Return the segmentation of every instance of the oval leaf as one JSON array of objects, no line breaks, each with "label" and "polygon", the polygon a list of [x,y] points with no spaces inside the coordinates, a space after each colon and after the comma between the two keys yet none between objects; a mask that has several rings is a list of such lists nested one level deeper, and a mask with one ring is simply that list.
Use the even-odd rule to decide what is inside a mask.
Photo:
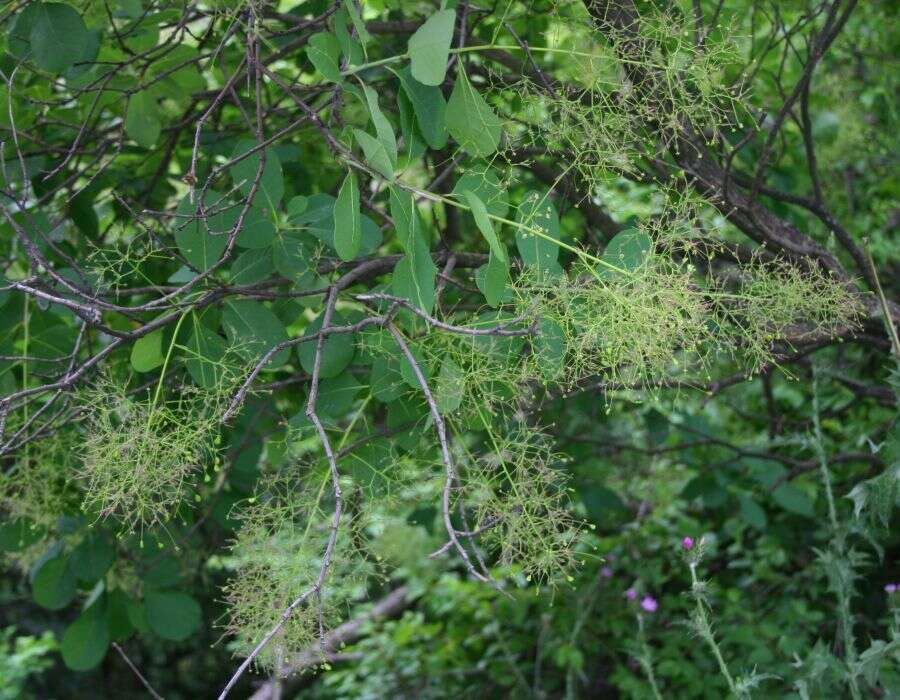
[{"label": "oval leaf", "polygon": [[[287,340],[287,334],[281,322],[273,312],[258,302],[250,299],[241,299],[237,300],[228,300],[224,305],[222,320],[223,326],[237,353],[246,359],[252,361],[257,360],[277,344]],[[288,360],[290,351],[286,348],[273,355],[265,369],[275,369],[282,366]]]},{"label": "oval leaf", "polygon": [[52,73],[61,73],[70,67],[84,55],[91,42],[91,37],[81,16],[75,9],[65,3],[37,3],[39,8],[34,17],[30,37],[32,58],[39,67]]},{"label": "oval leaf", "polygon": [[103,606],[95,603],[68,627],[64,633],[60,648],[63,659],[67,667],[76,671],[87,671],[97,666],[104,658],[110,642],[107,618],[102,612]]},{"label": "oval leaf", "polygon": [[44,562],[36,572],[32,582],[32,593],[34,601],[39,605],[50,610],[58,610],[69,604],[76,595],[76,581],[75,576],[70,567],[67,557],[57,556]]},{"label": "oval leaf", "polygon": [[181,641],[188,638],[199,628],[202,621],[201,607],[191,596],[178,592],[149,592],[145,599],[146,620],[151,630],[164,639],[175,641]]},{"label": "oval leaf", "polygon": [[137,371],[142,373],[151,371],[163,363],[162,345],[163,333],[161,328],[138,339],[132,347],[131,358],[132,367]]},{"label": "oval leaf", "polygon": [[441,84],[445,77],[455,20],[455,10],[446,9],[433,14],[409,39],[408,48],[411,61],[411,72],[413,77],[424,85],[437,86]]},{"label": "oval leaf", "polygon": [[311,36],[307,48],[307,56],[319,73],[329,81],[339,83],[343,80],[339,65],[341,50],[337,37],[328,31]]},{"label": "oval leaf", "polygon": [[128,136],[144,148],[149,149],[155,145],[161,133],[161,124],[159,118],[159,110],[155,99],[145,90],[132,96],[128,103],[125,125],[125,129]]},{"label": "oval leaf", "polygon": [[[343,371],[351,362],[355,353],[353,334],[347,333],[330,335],[325,341],[320,369],[320,377],[325,378],[335,377]],[[312,373],[315,361],[316,341],[310,340],[298,346],[298,355],[302,368],[308,373]],[[319,331],[322,326],[322,314],[305,329],[303,336],[311,335]],[[345,325],[345,320],[340,313],[335,312],[332,317],[332,326]]]}]

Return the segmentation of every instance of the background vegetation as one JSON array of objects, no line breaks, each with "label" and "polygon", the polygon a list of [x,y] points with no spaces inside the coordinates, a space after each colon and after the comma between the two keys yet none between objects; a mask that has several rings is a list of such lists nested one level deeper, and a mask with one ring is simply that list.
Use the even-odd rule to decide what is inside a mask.
[{"label": "background vegetation", "polygon": [[607,698],[900,697],[900,580],[897,505],[900,475],[900,284],[896,3],[885,0],[504,0],[492,3],[413,0],[12,0],[0,9],[0,546],[0,697]]}]

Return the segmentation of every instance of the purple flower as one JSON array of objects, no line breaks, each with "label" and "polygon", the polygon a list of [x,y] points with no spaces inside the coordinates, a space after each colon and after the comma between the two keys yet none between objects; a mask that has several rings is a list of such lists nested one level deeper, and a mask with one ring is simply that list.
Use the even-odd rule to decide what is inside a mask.
[{"label": "purple flower", "polygon": [[888,583],[890,584],[885,585],[884,589],[887,594],[894,594],[899,589],[898,585],[893,583]]},{"label": "purple flower", "polygon": [[627,599],[631,601],[636,600],[637,596],[637,591],[633,588],[629,588],[624,594]]},{"label": "purple flower", "polygon": [[655,613],[658,608],[658,603],[653,597],[649,596],[645,596],[641,601],[640,605],[643,610],[649,613]]},{"label": "purple flower", "polygon": [[613,569],[608,566],[603,566],[600,571],[600,576],[603,578],[611,578],[613,575]]},{"label": "purple flower", "polygon": [[682,546],[685,551],[689,551],[693,548],[695,543],[693,538],[687,536],[682,539]]}]

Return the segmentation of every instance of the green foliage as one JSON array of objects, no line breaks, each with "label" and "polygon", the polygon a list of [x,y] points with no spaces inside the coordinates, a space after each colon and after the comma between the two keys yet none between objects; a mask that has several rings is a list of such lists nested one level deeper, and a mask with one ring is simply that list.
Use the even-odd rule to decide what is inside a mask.
[{"label": "green foliage", "polygon": [[362,232],[360,214],[359,189],[355,173],[349,172],[339,191],[335,204],[334,216],[335,224],[335,248],[342,260],[351,260],[356,257],[360,249]]},{"label": "green foliage", "polygon": [[[322,608],[306,606],[296,608],[271,644],[257,659],[258,665],[273,668],[315,643],[320,617],[330,625],[354,591],[354,582],[365,575],[367,567],[363,561],[351,561],[347,537],[333,564],[348,578],[340,587],[333,587],[319,595],[310,593],[315,582],[327,532],[311,529],[311,521],[324,512],[324,484],[304,484],[294,475],[276,477],[262,484],[257,494],[239,514],[240,526],[233,544],[233,556],[237,570],[225,590],[230,612],[226,628],[235,638],[236,650],[246,655],[278,621],[285,609],[304,594],[321,599]],[[321,471],[314,471],[309,477],[318,481],[323,476]]]},{"label": "green foliage", "polygon": [[109,643],[109,632],[102,602],[95,602],[76,619],[66,630],[61,640],[60,649],[64,661],[67,667],[75,671],[86,671],[96,666],[104,659]]},{"label": "green foliage", "polygon": [[187,499],[197,475],[216,462],[215,438],[219,430],[219,420],[232,383],[224,380],[211,390],[186,386],[178,401],[158,404],[155,399],[142,401],[131,397],[112,381],[108,380],[86,391],[85,402],[92,408],[87,420],[87,432],[79,451],[82,463],[78,476],[86,491],[81,510],[102,519],[115,518],[125,532],[144,531],[167,523]]},{"label": "green foliage", "polygon": [[446,120],[448,131],[462,148],[474,156],[490,156],[499,146],[502,130],[502,124],[499,118],[472,84],[464,69],[460,68],[454,88],[447,103]]},{"label": "green foliage", "polygon": [[[317,698],[446,697],[892,697],[900,693],[900,597],[895,569],[900,470],[896,207],[897,72],[888,70],[900,41],[887,3],[768,3],[518,0],[496,4],[369,2],[32,2],[0,9],[0,555],[0,623],[53,636],[0,638],[3,693],[35,697],[156,694],[170,698],[263,694]],[[281,689],[244,671],[286,676]]]},{"label": "green foliage", "polygon": [[56,648],[52,633],[46,631],[41,637],[17,635],[14,627],[4,628],[2,635],[2,653],[0,653],[0,678],[3,682],[0,697],[4,700],[16,700],[31,697],[24,689],[29,676],[38,674],[50,667],[51,661],[45,657]]},{"label": "green foliage", "polygon": [[447,9],[437,12],[428,18],[425,23],[414,32],[408,41],[412,77],[424,85],[439,86],[444,80],[455,21],[455,11]]}]

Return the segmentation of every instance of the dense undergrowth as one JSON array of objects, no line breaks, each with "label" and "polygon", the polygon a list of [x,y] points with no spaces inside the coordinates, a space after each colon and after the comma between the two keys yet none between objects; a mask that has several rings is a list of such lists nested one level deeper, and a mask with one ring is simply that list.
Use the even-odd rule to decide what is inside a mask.
[{"label": "dense undergrowth", "polygon": [[464,2],[89,2],[32,0],[0,9],[4,37],[0,69],[3,219],[0,223],[0,421],[3,679],[24,697],[241,696],[333,698],[558,697],[889,697],[900,692],[900,600],[895,508],[900,492],[900,342],[897,338],[896,85],[896,32],[890,4],[738,2],[509,2],[490,7]]}]

